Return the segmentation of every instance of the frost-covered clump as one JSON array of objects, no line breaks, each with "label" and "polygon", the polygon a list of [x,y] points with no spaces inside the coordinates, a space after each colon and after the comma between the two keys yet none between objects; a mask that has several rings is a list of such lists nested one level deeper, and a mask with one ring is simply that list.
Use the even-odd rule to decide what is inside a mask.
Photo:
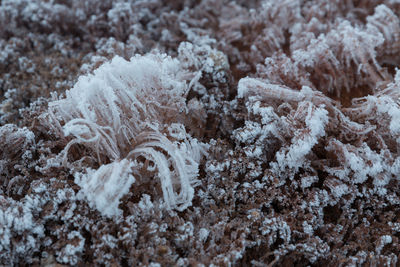
[{"label": "frost-covered clump", "polygon": [[0,261],[10,264],[9,260],[16,262],[19,258],[28,257],[28,255],[39,250],[36,239],[44,236],[44,227],[34,219],[34,213],[39,212],[34,209],[43,204],[43,200],[36,197],[33,198],[28,196],[19,202],[7,197],[0,196]]},{"label": "frost-covered clump", "polygon": [[8,196],[16,197],[17,194],[20,198],[23,194],[23,189],[28,187],[26,181],[29,176],[29,172],[35,164],[33,160],[36,148],[35,134],[26,127],[20,128],[12,124],[7,124],[0,127],[0,142],[1,146],[0,153],[0,194],[4,193]]},{"label": "frost-covered clump", "polygon": [[[330,103],[329,99],[305,85],[300,92],[280,85],[272,84],[252,78],[245,78],[240,80],[238,88],[238,97],[246,99],[246,103],[249,114],[256,122],[248,120],[245,125],[255,124],[260,124],[259,129],[251,134],[247,134],[248,127],[244,127],[237,130],[234,137],[238,141],[247,144],[257,143],[262,146],[268,144],[265,148],[270,153],[275,149],[274,160],[269,163],[273,174],[282,179],[291,176],[302,168],[309,168],[310,162],[309,155],[313,153],[312,150],[326,134],[326,129],[329,123],[329,119],[327,107]],[[330,107],[332,112],[338,112],[335,108]]]},{"label": "frost-covered clump", "polygon": [[[116,57],[96,70],[93,75],[81,77],[72,89],[66,92],[65,98],[50,102],[48,112],[43,115],[59,137],[68,140],[62,153],[58,156],[60,163],[73,168],[77,171],[76,180],[90,204],[106,215],[119,214],[118,205],[120,198],[127,193],[134,180],[140,184],[151,183],[156,176],[160,181],[161,188],[167,207],[182,210],[191,204],[194,192],[193,187],[196,181],[199,160],[204,152],[205,146],[187,134],[184,125],[187,112],[186,99],[189,89],[188,85],[193,74],[182,69],[178,60],[159,54],[151,54],[144,56],[135,56],[129,61]],[[91,166],[84,165],[88,161],[95,162]],[[92,169],[99,165],[96,170]]]},{"label": "frost-covered clump", "polygon": [[370,177],[373,181],[374,191],[383,196],[387,190],[383,188],[388,185],[392,178],[398,176],[398,158],[399,128],[398,118],[400,113],[399,104],[399,88],[400,74],[398,70],[393,82],[374,88],[374,94],[359,98],[352,99],[350,107],[342,107],[344,98],[340,98],[341,102],[333,100],[321,90],[315,90],[305,85],[299,90],[278,83],[274,83],[267,79],[244,78],[239,81],[238,90],[238,97],[244,99],[248,112],[248,116],[244,127],[237,129],[234,133],[234,137],[238,143],[246,144],[244,151],[254,150],[258,146],[258,154],[262,155],[261,151],[265,149],[270,156],[261,159],[260,166],[267,163],[270,169],[266,171],[267,176],[279,177],[280,185],[285,184],[286,178],[295,179],[295,175],[312,176],[323,172],[352,185],[365,183]]}]

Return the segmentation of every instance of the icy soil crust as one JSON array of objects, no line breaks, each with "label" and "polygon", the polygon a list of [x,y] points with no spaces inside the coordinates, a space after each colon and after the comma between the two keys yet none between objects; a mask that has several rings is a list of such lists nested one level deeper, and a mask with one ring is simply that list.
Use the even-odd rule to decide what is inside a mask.
[{"label": "icy soil crust", "polygon": [[196,1],[0,0],[0,265],[67,266],[304,266],[394,266],[399,264],[400,238],[400,94],[400,2],[395,0],[336,0],[230,1],[208,0]]}]

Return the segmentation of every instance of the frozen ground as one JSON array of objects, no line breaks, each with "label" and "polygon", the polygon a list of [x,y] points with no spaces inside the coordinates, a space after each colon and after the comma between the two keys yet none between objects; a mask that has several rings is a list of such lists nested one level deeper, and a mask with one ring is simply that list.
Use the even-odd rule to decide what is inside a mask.
[{"label": "frozen ground", "polygon": [[213,0],[194,1],[0,0],[0,265],[157,266],[356,266],[396,266],[400,247],[400,72],[400,2],[395,0],[331,0],[235,1]]}]

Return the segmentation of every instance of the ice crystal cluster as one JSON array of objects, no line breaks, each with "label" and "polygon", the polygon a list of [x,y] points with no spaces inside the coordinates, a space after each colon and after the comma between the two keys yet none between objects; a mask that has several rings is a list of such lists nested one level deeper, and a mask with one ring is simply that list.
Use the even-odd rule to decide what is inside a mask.
[{"label": "ice crystal cluster", "polygon": [[393,0],[253,0],[249,1],[201,0],[168,1],[152,0],[72,0],[1,0],[0,8],[0,265],[11,266],[316,266],[395,266],[400,264],[400,78],[400,2]]},{"label": "ice crystal cluster", "polygon": [[[187,134],[183,123],[188,110],[185,102],[189,89],[184,77],[189,78],[190,74],[181,69],[178,60],[174,60],[164,55],[133,56],[129,61],[117,56],[109,63],[104,64],[88,76],[81,77],[72,89],[66,92],[66,97],[59,100],[48,102],[49,110],[42,119],[55,126],[53,131],[64,137],[73,136],[62,151],[64,164],[73,171],[74,167],[67,164],[69,152],[75,144],[80,144],[89,149],[86,160],[91,159],[102,166],[97,170],[86,169],[86,174],[75,174],[75,181],[82,189],[82,193],[88,198],[90,206],[94,206],[105,215],[115,215],[121,212],[118,208],[119,200],[129,189],[130,185],[139,179],[141,183],[150,183],[150,172],[155,172],[160,180],[163,195],[167,207],[183,210],[191,204],[194,192],[193,186],[198,172],[198,164],[205,146]],[[78,165],[82,168],[82,160],[85,152],[77,149]],[[55,162],[52,158],[49,165],[54,166]],[[139,169],[144,169],[145,173],[140,173]],[[106,161],[112,161],[107,164],[102,164]]]}]

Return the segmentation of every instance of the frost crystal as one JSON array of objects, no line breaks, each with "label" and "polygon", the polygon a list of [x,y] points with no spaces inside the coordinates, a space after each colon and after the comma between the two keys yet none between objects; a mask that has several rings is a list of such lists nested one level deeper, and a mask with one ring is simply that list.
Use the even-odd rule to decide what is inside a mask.
[{"label": "frost crystal", "polygon": [[75,144],[81,144],[89,148],[99,164],[111,159],[112,163],[100,166],[99,170],[86,169],[86,174],[77,174],[76,181],[89,202],[105,215],[119,214],[117,207],[121,197],[128,192],[135,178],[139,183],[151,178],[146,173],[153,171],[160,181],[164,199],[168,207],[182,210],[191,204],[194,192],[193,188],[198,172],[198,163],[206,147],[187,134],[183,125],[187,110],[185,101],[188,89],[187,80],[191,75],[181,69],[178,61],[163,54],[143,56],[135,56],[129,62],[117,56],[109,63],[104,64],[91,75],[81,77],[74,87],[66,93],[66,97],[49,103],[48,117],[54,126],[54,131],[62,133],[66,137],[72,137],[63,151],[64,164],[67,164],[70,151]]},{"label": "frost crystal", "polygon": [[119,162],[115,162],[101,166],[98,170],[87,169],[87,174],[76,173],[75,183],[82,187],[81,192],[87,199],[90,205],[95,207],[103,214],[107,216],[113,216],[121,214],[122,211],[118,209],[119,201],[123,195],[124,195],[128,192],[131,185],[135,180],[131,174],[132,172],[133,163],[128,160],[124,159]]}]

